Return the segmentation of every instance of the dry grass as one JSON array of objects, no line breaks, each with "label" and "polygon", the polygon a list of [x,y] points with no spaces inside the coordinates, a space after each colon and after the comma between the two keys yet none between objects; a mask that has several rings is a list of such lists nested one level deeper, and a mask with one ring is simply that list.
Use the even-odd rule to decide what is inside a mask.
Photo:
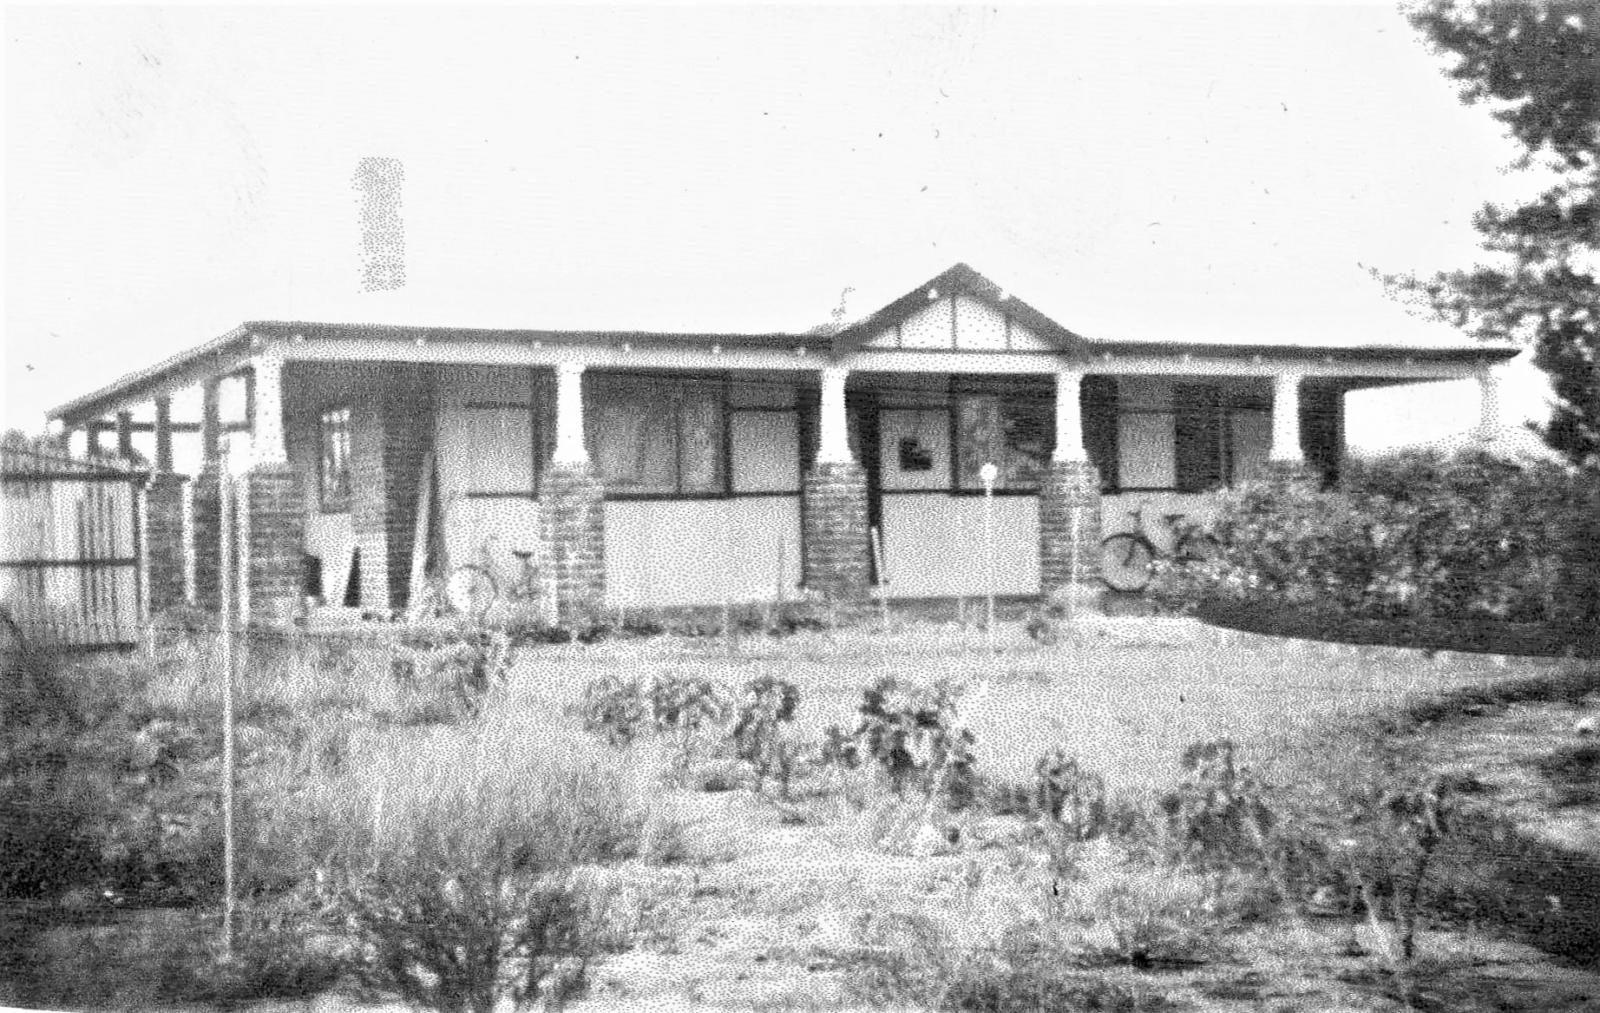
[{"label": "dry grass", "polygon": [[720,641],[656,640],[525,650],[508,693],[507,705],[562,709],[595,677],[669,672],[707,676],[734,687],[763,672],[796,682],[803,694],[796,721],[801,730],[816,733],[829,724],[853,725],[862,687],[881,675],[925,683],[945,678],[967,688],[964,717],[978,735],[979,768],[1000,777],[1027,778],[1036,759],[1055,744],[1063,745],[1102,773],[1113,790],[1137,791],[1169,781],[1183,747],[1200,739],[1228,736],[1242,743],[1265,743],[1286,731],[1325,724],[1438,690],[1547,670],[1554,663],[1457,654],[1432,658],[1408,650],[1294,642],[1220,631],[1185,623],[1146,624],[1112,623],[1054,647],[1037,646],[1016,623],[1002,625],[992,655],[981,632],[939,624],[906,624],[888,636],[868,630],[798,635],[784,640],[746,639],[732,657]]},{"label": "dry grass", "polygon": [[[940,989],[976,966],[991,984],[1011,972],[985,959],[1013,944],[1019,925],[1052,921],[1064,928],[1050,944],[1073,956],[1076,975],[1055,997],[1128,1009],[1161,1008],[1164,996],[1198,1010],[1390,1010],[1376,958],[1352,948],[1346,924],[1255,923],[1248,884],[1220,885],[1088,851],[1068,871],[1047,865],[1039,849],[1009,842],[918,858],[883,843],[918,816],[859,776],[826,797],[782,808],[742,790],[710,794],[664,788],[659,742],[615,753],[577,734],[567,711],[591,678],[676,673],[709,677],[733,688],[764,672],[795,682],[803,693],[796,721],[804,732],[853,723],[862,687],[882,675],[923,683],[946,678],[966,688],[964,716],[977,735],[978,769],[993,777],[1027,780],[1037,757],[1059,744],[1104,775],[1114,795],[1144,797],[1173,783],[1182,749],[1196,740],[1227,736],[1241,743],[1245,760],[1293,762],[1329,726],[1437,691],[1550,671],[1551,663],[1361,647],[1299,644],[1178,624],[1103,623],[1047,648],[1028,640],[1018,623],[1003,624],[990,651],[982,631],[908,621],[888,635],[868,630],[722,641],[669,638],[524,648],[507,684],[491,691],[481,717],[431,726],[400,717],[420,705],[389,677],[386,655],[357,653],[337,676],[309,657],[259,671],[241,685],[242,709],[291,746],[261,787],[270,796],[304,800],[297,826],[311,832],[317,807],[358,810],[396,842],[405,841],[405,807],[514,817],[518,800],[553,786],[523,774],[557,752],[574,775],[554,788],[616,799],[640,816],[636,858],[611,871],[637,926],[634,952],[605,961],[594,974],[589,1009],[808,1009],[870,1006],[853,974],[866,949],[891,943],[894,932],[925,934],[924,967]],[[1479,936],[1431,934],[1422,948],[1436,963],[1426,977],[1456,1010],[1486,1009],[1461,985],[1486,958],[1531,979],[1545,973],[1538,953],[1484,943]],[[219,706],[214,667],[199,656],[152,679],[152,699],[190,713]],[[1135,955],[1206,960],[1202,968],[1150,975],[1126,965]],[[1520,1008],[1579,1009],[1564,998],[1553,983]],[[912,990],[891,997],[910,1009],[934,994]]]}]

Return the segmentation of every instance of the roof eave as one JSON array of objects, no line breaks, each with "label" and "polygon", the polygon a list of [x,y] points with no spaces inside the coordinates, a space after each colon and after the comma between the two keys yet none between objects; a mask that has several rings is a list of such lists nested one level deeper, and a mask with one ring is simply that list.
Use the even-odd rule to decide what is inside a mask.
[{"label": "roof eave", "polygon": [[1441,362],[1496,362],[1510,360],[1522,351],[1519,347],[1504,345],[1420,346],[1394,345],[1302,345],[1247,343],[1214,343],[1206,342],[1089,340],[1086,350],[1091,358],[1181,355],[1215,358],[1255,357],[1282,359],[1313,359],[1349,362],[1409,360]]},{"label": "roof eave", "polygon": [[231,352],[234,345],[248,343],[254,324],[245,322],[227,332],[201,345],[179,353],[154,365],[123,376],[113,383],[50,409],[46,414],[47,419],[70,425],[102,414],[139,391],[160,387],[177,374],[192,367],[209,356],[215,358]]}]

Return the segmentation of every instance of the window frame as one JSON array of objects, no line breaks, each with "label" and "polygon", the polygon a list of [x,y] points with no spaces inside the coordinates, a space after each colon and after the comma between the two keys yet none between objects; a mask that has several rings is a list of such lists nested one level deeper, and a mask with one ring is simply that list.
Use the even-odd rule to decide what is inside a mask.
[{"label": "window frame", "polygon": [[997,397],[1002,430],[1001,439],[1005,439],[1005,416],[1007,407],[1027,403],[1026,398],[1035,398],[1040,417],[1042,445],[1037,477],[1029,484],[1007,484],[997,480],[993,494],[997,496],[1031,496],[1040,494],[1044,487],[1055,437],[1054,378],[1047,374],[1025,374],[1003,377],[952,374],[949,381],[948,406],[950,421],[950,463],[949,494],[961,496],[986,495],[981,482],[974,486],[963,484],[963,441],[961,432],[963,399],[969,397]]},{"label": "window frame", "polygon": [[[353,437],[354,421],[353,405],[347,400],[328,404],[319,409],[317,419],[317,438],[318,502],[319,512],[326,514],[344,514],[353,511],[354,487]],[[342,494],[330,497],[328,440],[331,431],[342,437],[344,486]],[[329,418],[335,415],[343,415],[342,428],[330,429]]]},{"label": "window frame", "polygon": [[[794,493],[735,493],[732,489],[732,411],[752,410],[731,408],[731,372],[638,370],[595,371],[592,378],[601,385],[631,378],[673,385],[673,491],[633,491],[613,489],[603,474],[599,475],[603,488],[603,499],[610,501],[682,501],[727,499],[737,496],[791,495]],[[719,432],[714,435],[719,475],[716,490],[684,491],[684,388],[697,384],[715,385]],[[600,426],[586,413],[600,410],[599,393],[592,389],[585,391],[586,412],[585,433],[588,454],[598,473],[600,458],[599,450]],[[753,409],[758,410],[794,410],[790,409]]]}]

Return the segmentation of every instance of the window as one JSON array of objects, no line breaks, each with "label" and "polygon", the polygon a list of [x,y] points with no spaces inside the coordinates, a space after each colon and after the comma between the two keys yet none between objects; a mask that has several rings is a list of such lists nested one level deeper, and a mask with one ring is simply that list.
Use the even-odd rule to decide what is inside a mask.
[{"label": "window", "polygon": [[1017,491],[1037,490],[1050,461],[1054,432],[1054,385],[1046,378],[1009,381],[1001,388],[955,394],[957,485],[962,490],[982,490],[981,469],[986,462],[993,462],[999,469],[995,489]]},{"label": "window", "polygon": [[344,512],[350,509],[352,486],[351,463],[351,413],[348,405],[324,410],[320,417],[320,455],[319,459],[321,508],[323,512]]},{"label": "window", "polygon": [[1232,424],[1223,402],[1220,388],[1214,384],[1178,384],[1173,386],[1175,475],[1177,491],[1187,493],[1205,492],[1231,484],[1232,475]]},{"label": "window", "polygon": [[597,375],[593,380],[590,423],[591,455],[608,492],[656,496],[721,494],[727,492],[725,386],[722,380],[631,375]]}]

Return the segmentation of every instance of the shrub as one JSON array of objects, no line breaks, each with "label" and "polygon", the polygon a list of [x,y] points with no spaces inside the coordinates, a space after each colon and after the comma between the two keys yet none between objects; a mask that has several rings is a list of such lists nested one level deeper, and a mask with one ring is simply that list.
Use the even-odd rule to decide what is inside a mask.
[{"label": "shrub", "polygon": [[1600,617],[1600,578],[1594,565],[1596,482],[1553,465],[1509,462],[1475,450],[1449,457],[1435,452],[1406,452],[1366,462],[1352,462],[1339,491],[1315,491],[1277,480],[1248,483],[1221,495],[1212,531],[1221,543],[1216,558],[1184,565],[1162,561],[1150,593],[1169,605],[1194,609],[1197,605],[1312,609],[1365,618],[1476,617],[1510,621],[1556,621],[1574,626]]},{"label": "shrub", "polygon": [[395,755],[373,754],[311,798],[293,819],[311,837],[302,848],[321,857],[319,878],[333,924],[359,941],[358,972],[369,988],[397,991],[406,1001],[435,1010],[487,1011],[506,998],[518,1004],[549,995],[560,966],[583,962],[622,943],[612,930],[606,882],[580,867],[637,853],[645,814],[617,761],[579,741],[501,722],[385,747]]},{"label": "shrub", "polygon": [[1208,868],[1258,867],[1271,872],[1273,818],[1260,780],[1236,763],[1236,746],[1231,740],[1221,739],[1194,743],[1186,748],[1179,763],[1186,775],[1178,787],[1162,801],[1170,817],[1180,860]]},{"label": "shrub", "polygon": [[713,680],[703,677],[670,673],[653,679],[647,692],[654,729],[669,737],[673,750],[673,768],[675,780],[681,785],[686,783],[691,769],[704,749],[706,739],[718,737],[712,731],[728,719],[729,705],[722,687]]},{"label": "shrub", "polygon": [[1394,959],[1410,963],[1423,893],[1435,857],[1453,826],[1455,786],[1451,780],[1430,771],[1423,761],[1380,739],[1378,733],[1357,733],[1338,743],[1337,753],[1315,758],[1306,784],[1277,790],[1278,805],[1285,814],[1284,833],[1316,844],[1302,853],[1319,864],[1316,870],[1326,881],[1354,887],[1376,929],[1387,918],[1395,927]]},{"label": "shrub", "polygon": [[1033,800],[1036,811],[1061,827],[1075,840],[1084,841],[1097,836],[1105,830],[1107,822],[1106,792],[1103,777],[1084,769],[1060,746],[1036,761]]},{"label": "shrub", "polygon": [[787,680],[763,674],[746,684],[744,697],[737,710],[731,734],[736,757],[753,767],[756,777],[756,790],[760,791],[768,779],[776,778],[781,794],[787,798],[790,782],[798,756],[795,741],[785,735],[785,728],[792,722],[800,700],[799,688]]},{"label": "shrub", "polygon": [[957,691],[951,684],[942,681],[930,688],[902,685],[892,677],[882,677],[863,691],[854,739],[863,756],[872,758],[897,795],[913,786],[959,810],[972,802],[976,791],[975,758],[971,749],[977,740],[971,731],[958,721],[956,710]]},{"label": "shrub", "polygon": [[637,679],[623,679],[617,675],[608,674],[590,681],[586,686],[577,709],[585,731],[600,736],[612,747],[625,747],[630,745],[649,728],[649,714],[640,683]]}]

